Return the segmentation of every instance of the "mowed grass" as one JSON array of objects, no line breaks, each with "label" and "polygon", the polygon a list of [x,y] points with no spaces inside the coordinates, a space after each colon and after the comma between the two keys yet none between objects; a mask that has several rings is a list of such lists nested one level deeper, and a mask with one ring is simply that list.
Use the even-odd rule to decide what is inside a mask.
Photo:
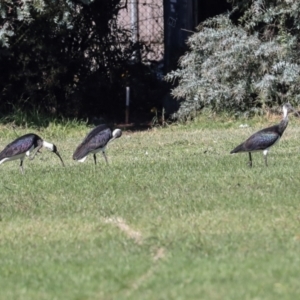
[{"label": "mowed grass", "polygon": [[[247,128],[239,128],[241,121],[208,121],[137,132],[124,132],[122,137],[109,145],[107,154],[110,165],[106,165],[102,155],[98,153],[98,165],[94,166],[92,155],[83,163],[73,162],[72,152],[90,129],[83,126],[67,130],[51,126],[39,132],[31,129],[19,129],[18,134],[36,132],[46,140],[55,143],[66,164],[64,169],[59,160],[52,152],[44,150],[32,161],[24,160],[25,176],[20,175],[18,160],[0,165],[1,180],[0,185],[0,299],[227,299],[297,299],[300,292],[299,278],[300,270],[300,173],[298,169],[300,145],[300,122],[293,117],[280,143],[270,150],[268,169],[264,164],[263,155],[259,153],[253,155],[253,169],[247,166],[248,154],[229,155],[231,150],[250,135],[259,129],[278,122],[280,118],[253,123]],[[16,137],[7,127],[1,127],[0,143],[1,149]]]}]

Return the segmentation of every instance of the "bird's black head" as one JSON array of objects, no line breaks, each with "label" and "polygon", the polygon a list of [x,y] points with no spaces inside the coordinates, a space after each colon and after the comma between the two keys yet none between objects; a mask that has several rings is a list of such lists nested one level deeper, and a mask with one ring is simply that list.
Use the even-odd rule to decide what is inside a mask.
[{"label": "bird's black head", "polygon": [[63,166],[65,167],[65,165],[62,159],[62,158],[59,153],[57,149],[56,145],[53,144],[52,152],[54,152],[60,159]]},{"label": "bird's black head", "polygon": [[53,144],[53,147],[52,152],[57,153],[57,149],[56,145]]},{"label": "bird's black head", "polygon": [[293,109],[292,105],[288,102],[283,105],[283,109],[286,109],[289,113],[289,111],[293,110]]}]

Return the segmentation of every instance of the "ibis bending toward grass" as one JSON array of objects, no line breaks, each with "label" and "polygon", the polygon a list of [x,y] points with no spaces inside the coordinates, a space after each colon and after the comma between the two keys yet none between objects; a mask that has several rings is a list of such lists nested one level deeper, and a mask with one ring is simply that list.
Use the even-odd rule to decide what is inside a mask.
[{"label": "ibis bending toward grass", "polygon": [[279,124],[263,129],[255,133],[251,136],[244,142],[231,151],[230,153],[247,152],[249,153],[249,166],[252,167],[252,158],[251,153],[258,151],[263,151],[265,163],[268,167],[267,159],[267,155],[270,147],[272,147],[275,143],[279,141],[288,124],[288,113],[294,109],[292,107],[289,102],[283,105],[283,118]]},{"label": "ibis bending toward grass", "polygon": [[105,153],[105,149],[108,143],[112,141],[117,138],[121,137],[122,133],[121,129],[116,129],[112,132],[110,128],[106,124],[101,124],[93,129],[93,130],[89,132],[80,145],[78,146],[73,155],[73,159],[83,163],[89,154],[93,154],[95,165],[96,163],[96,153],[101,151],[107,163],[108,161]]},{"label": "ibis bending toward grass", "polygon": [[32,160],[42,147],[47,148],[53,152],[59,157],[64,167],[64,163],[60,155],[57,150],[57,147],[53,144],[47,142],[37,135],[32,133],[29,133],[18,138],[9,144],[4,148],[0,154],[0,164],[4,163],[4,162],[13,160],[20,159],[20,169],[23,175],[24,172],[23,167],[23,162],[25,155],[30,156],[30,153],[35,149],[36,149],[35,153],[28,159]]}]

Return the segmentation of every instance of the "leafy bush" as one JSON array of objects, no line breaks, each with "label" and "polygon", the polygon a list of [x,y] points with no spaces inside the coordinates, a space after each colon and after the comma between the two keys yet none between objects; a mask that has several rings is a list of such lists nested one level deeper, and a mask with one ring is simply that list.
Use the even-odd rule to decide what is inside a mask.
[{"label": "leafy bush", "polygon": [[287,101],[296,104],[300,102],[300,64],[298,50],[300,24],[297,19],[300,12],[300,4],[296,1],[267,1],[257,0],[245,8],[243,1],[238,1],[242,8],[237,7],[236,10],[244,10],[239,21],[232,20],[231,15],[221,15],[205,21],[199,25],[196,33],[190,36],[188,43],[190,51],[180,58],[179,64],[180,68],[167,74],[166,81],[179,83],[172,91],[173,96],[179,99],[183,99],[176,117],[182,120],[193,117],[202,107],[207,107],[216,112],[229,111],[238,114],[246,114],[258,112],[267,107],[279,105]]}]

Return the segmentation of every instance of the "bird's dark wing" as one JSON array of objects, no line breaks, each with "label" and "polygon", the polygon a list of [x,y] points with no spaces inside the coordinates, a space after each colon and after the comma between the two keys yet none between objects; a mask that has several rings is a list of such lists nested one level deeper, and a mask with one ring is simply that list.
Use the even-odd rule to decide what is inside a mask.
[{"label": "bird's dark wing", "polygon": [[276,131],[276,127],[272,125],[272,127],[267,128],[260,131],[254,134],[248,138],[245,142],[241,144],[231,151],[231,153],[244,152],[249,152],[253,151],[264,150],[272,146],[280,137],[279,133]]},{"label": "bird's dark wing", "polygon": [[103,124],[99,125],[90,131],[84,139],[82,143],[83,143],[90,140],[92,138],[97,135],[103,131],[106,131],[104,130],[108,129],[110,130],[108,126],[106,124]]},{"label": "bird's dark wing", "polygon": [[34,146],[36,145],[36,141],[39,137],[37,135],[33,134],[27,134],[25,135],[20,137],[15,140],[9,144],[4,148],[0,154],[0,160],[4,159],[2,158],[7,158],[24,153],[30,149],[34,144]]},{"label": "bird's dark wing", "polygon": [[92,151],[105,146],[108,142],[111,139],[112,135],[110,128],[106,127],[102,127],[101,128],[102,124],[91,131],[85,138],[82,143],[78,146],[73,155],[73,159],[79,160],[87,155]]}]

